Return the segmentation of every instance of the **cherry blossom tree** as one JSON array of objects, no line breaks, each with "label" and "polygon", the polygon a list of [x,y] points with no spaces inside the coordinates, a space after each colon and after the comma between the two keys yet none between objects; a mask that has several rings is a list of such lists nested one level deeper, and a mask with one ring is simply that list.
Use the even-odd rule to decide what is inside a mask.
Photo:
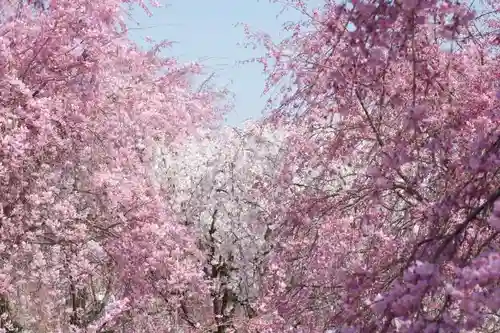
[{"label": "cherry blossom tree", "polygon": [[284,130],[276,131],[268,126],[261,126],[255,123],[247,123],[243,130],[225,126],[202,132],[197,136],[166,147],[159,147],[157,154],[157,179],[168,191],[176,194],[169,203],[188,227],[192,228],[196,234],[198,247],[204,254],[202,273],[210,286],[210,297],[199,299],[183,305],[180,316],[188,326],[196,322],[201,324],[200,331],[219,332],[252,332],[252,321],[258,321],[256,308],[262,292],[260,288],[268,267],[267,263],[274,247],[274,218],[268,211],[268,207],[273,207],[281,192],[275,185],[284,148],[282,144],[287,134]]},{"label": "cherry blossom tree", "polygon": [[[281,246],[273,261],[275,274],[268,277],[267,297],[261,300],[261,311],[274,314],[260,324],[260,332],[292,331],[321,332],[333,328],[346,332],[485,332],[499,330],[496,318],[500,309],[498,279],[498,199],[500,195],[500,133],[498,36],[500,3],[494,0],[478,3],[438,0],[394,1],[358,0],[344,3],[325,1],[323,7],[313,8],[308,1],[289,1],[288,6],[304,13],[304,21],[288,23],[285,28],[291,35],[276,45],[267,34],[251,34],[252,42],[264,44],[268,51],[260,60],[269,76],[267,90],[279,91],[270,102],[269,122],[277,127],[292,126],[296,131],[288,137],[289,148],[280,179],[287,194],[274,208],[280,212]],[[299,186],[294,178],[315,169],[314,186]]]},{"label": "cherry blossom tree", "polygon": [[[171,194],[154,185],[151,147],[159,143],[165,145],[217,119],[221,111],[217,106],[218,92],[205,89],[199,92],[191,84],[202,68],[196,64],[178,64],[175,59],[160,56],[158,52],[166,42],[160,43],[145,52],[128,39],[125,21],[129,1],[107,0],[101,1],[57,0],[38,7],[31,2],[1,0],[0,26],[0,309],[0,328],[7,331],[62,332],[177,331],[173,315],[160,322],[146,312],[156,305],[174,314],[189,290],[200,295],[207,291],[198,259],[200,252],[188,228],[178,223],[175,213],[164,204]],[[147,9],[146,3],[138,1],[133,3]],[[167,297],[157,305],[158,294]]]}]

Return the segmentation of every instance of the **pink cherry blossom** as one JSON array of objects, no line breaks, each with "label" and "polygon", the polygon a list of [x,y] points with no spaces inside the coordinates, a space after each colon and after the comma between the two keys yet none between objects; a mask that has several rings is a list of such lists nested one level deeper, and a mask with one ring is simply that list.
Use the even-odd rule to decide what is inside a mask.
[{"label": "pink cherry blossom", "polygon": [[[278,314],[261,326],[271,331],[321,332],[324,327],[350,327],[359,332],[435,332],[484,331],[496,322],[488,306],[496,305],[495,266],[492,260],[480,257],[485,249],[499,250],[496,200],[500,197],[498,105],[498,46],[493,37],[499,25],[498,2],[490,1],[483,7],[460,1],[361,1],[341,3],[328,1],[313,15],[312,1],[307,8],[291,0],[286,4],[306,14],[293,35],[273,44],[259,33],[248,37],[266,41],[263,45],[269,50],[266,70],[269,75],[268,90],[279,85],[289,89],[287,95],[275,94],[269,104],[270,116],[265,120],[278,128],[287,123],[300,139],[289,139],[283,170],[283,187],[290,188],[286,210],[280,204],[276,210],[294,219],[283,218],[280,227],[281,246],[274,260],[295,283],[282,292],[273,282],[279,278],[269,277],[268,293],[272,294]],[[294,179],[311,168],[322,170],[307,185],[307,190],[293,191]],[[323,120],[333,114],[337,117],[325,127]],[[287,58],[272,57],[279,52],[288,54]],[[291,328],[284,323],[301,322]],[[284,78],[276,84],[275,77]]]}]

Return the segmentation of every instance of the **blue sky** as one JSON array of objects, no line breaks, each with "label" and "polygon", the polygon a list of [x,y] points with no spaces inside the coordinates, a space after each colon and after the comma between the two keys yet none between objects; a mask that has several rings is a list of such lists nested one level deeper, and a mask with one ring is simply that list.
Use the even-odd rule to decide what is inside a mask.
[{"label": "blue sky", "polygon": [[[227,122],[231,125],[240,125],[245,119],[254,119],[260,117],[267,98],[262,95],[265,77],[262,73],[262,67],[258,64],[238,64],[239,61],[262,55],[264,50],[247,49],[237,44],[245,41],[245,37],[241,26],[234,26],[238,23],[247,23],[254,29],[262,30],[277,38],[283,35],[281,28],[283,22],[298,18],[299,14],[290,10],[278,16],[282,5],[272,4],[267,0],[169,0],[165,8],[155,9],[151,18],[140,10],[134,10],[134,19],[140,23],[141,29],[131,30],[132,38],[142,45],[146,45],[143,41],[145,36],[149,36],[158,41],[165,39],[177,42],[169,52],[183,61],[200,61],[207,67],[206,72],[216,72],[216,83],[221,86],[227,86],[235,95],[235,111],[227,116]],[[130,24],[130,29],[136,26]]]}]

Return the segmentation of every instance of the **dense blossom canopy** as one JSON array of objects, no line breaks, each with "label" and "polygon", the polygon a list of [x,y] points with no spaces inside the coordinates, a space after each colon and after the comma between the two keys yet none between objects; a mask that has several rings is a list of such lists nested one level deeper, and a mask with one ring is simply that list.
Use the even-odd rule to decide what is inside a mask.
[{"label": "dense blossom canopy", "polygon": [[[197,64],[182,65],[170,58],[158,57],[157,52],[162,44],[148,52],[142,51],[128,39],[124,21],[126,12],[121,1],[61,0],[38,4],[2,0],[0,22],[0,249],[2,257],[0,267],[1,326],[10,330],[18,328],[35,332],[101,331],[112,328],[118,318],[135,318],[120,321],[139,330],[151,330],[155,317],[141,316],[142,310],[150,307],[151,297],[159,293],[172,295],[166,307],[175,308],[182,293],[192,284],[202,291],[194,241],[164,202],[169,195],[153,185],[150,148],[153,142],[165,144],[214,119],[218,113],[213,92],[196,91],[189,81],[201,71]],[[166,330],[170,323],[165,319]]]},{"label": "dense blossom canopy", "polygon": [[11,332],[136,332],[243,333],[302,332],[382,333],[494,332],[499,330],[500,291],[500,125],[499,0],[477,3],[443,0],[352,0],[344,3],[327,0],[316,10],[308,1],[288,0],[287,7],[303,12],[305,20],[286,24],[290,36],[276,45],[263,33],[249,36],[268,49],[260,60],[269,76],[266,89],[280,92],[269,101],[271,112],[260,122],[247,124],[242,130],[216,125],[224,109],[218,104],[223,94],[207,85],[193,86],[202,68],[196,64],[183,65],[158,53],[169,42],[161,42],[146,52],[129,40],[125,18],[131,6],[158,6],[153,2],[110,0],[35,0],[25,1],[0,0],[0,330]]},{"label": "dense blossom canopy", "polygon": [[[305,21],[287,25],[291,36],[276,46],[265,33],[251,36],[268,48],[268,55],[260,60],[269,74],[268,89],[281,86],[281,92],[270,104],[273,109],[268,120],[279,128],[283,124],[293,124],[297,132],[289,138],[290,149],[282,172],[283,186],[289,188],[288,211],[281,227],[295,236],[284,240],[281,255],[276,261],[276,275],[266,301],[267,307],[276,309],[275,317],[265,325],[269,332],[285,330],[317,332],[332,328],[348,332],[453,332],[477,330],[483,332],[498,329],[496,315],[500,309],[498,257],[498,199],[500,195],[500,124],[499,91],[500,69],[498,54],[499,1],[472,4],[445,0],[390,1],[368,0],[343,3],[328,1],[322,9],[309,8],[307,1],[289,1],[289,5],[305,13]],[[295,183],[294,177],[311,169],[318,172],[313,186],[304,187]]]}]

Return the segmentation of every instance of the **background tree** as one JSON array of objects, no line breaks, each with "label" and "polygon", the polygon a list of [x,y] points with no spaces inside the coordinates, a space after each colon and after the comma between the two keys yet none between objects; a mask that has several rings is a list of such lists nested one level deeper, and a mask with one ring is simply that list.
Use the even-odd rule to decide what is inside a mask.
[{"label": "background tree", "polygon": [[274,220],[266,208],[281,195],[274,185],[283,148],[281,143],[286,136],[286,131],[277,131],[248,122],[242,130],[224,126],[204,132],[188,141],[183,140],[158,152],[158,178],[168,192],[177,193],[170,203],[188,227],[195,229],[198,247],[204,254],[202,273],[210,286],[210,297],[186,303],[181,309],[180,317],[188,327],[193,322],[203,323],[199,331],[220,332],[249,332],[257,314],[256,303],[260,297],[261,280],[266,273],[268,257],[272,253]]}]

